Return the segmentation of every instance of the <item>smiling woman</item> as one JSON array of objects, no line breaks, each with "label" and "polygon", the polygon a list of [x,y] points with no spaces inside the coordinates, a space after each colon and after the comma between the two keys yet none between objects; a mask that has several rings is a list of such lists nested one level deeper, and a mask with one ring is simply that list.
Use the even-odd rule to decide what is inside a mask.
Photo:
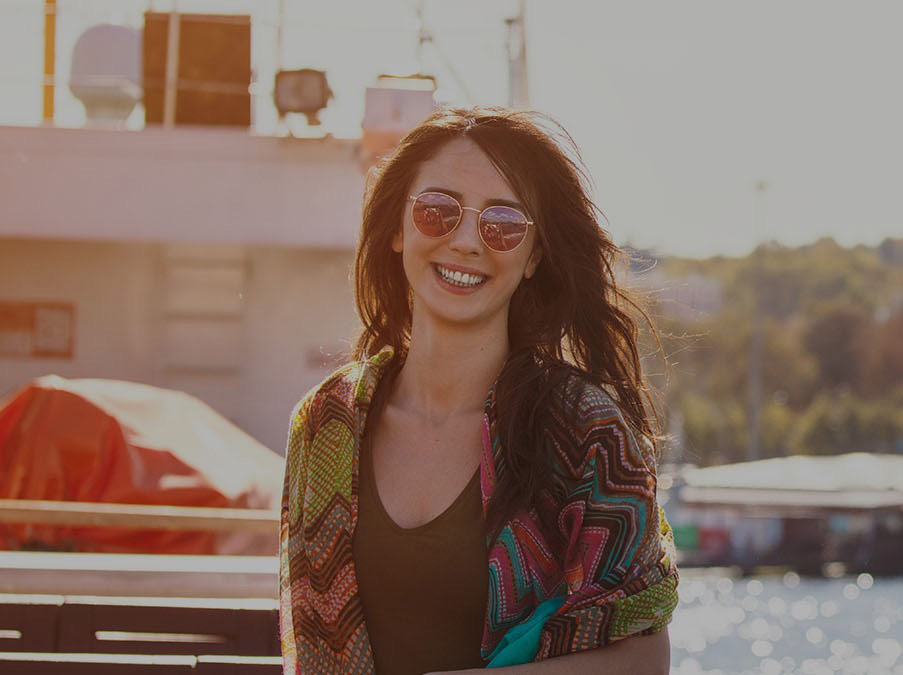
[{"label": "smiling woman", "polygon": [[[489,158],[473,140],[463,136],[449,141],[433,156],[421,164],[412,183],[413,202],[410,212],[405,212],[392,244],[393,252],[401,253],[404,272],[412,294],[412,319],[432,335],[433,320],[443,320],[471,323],[476,330],[490,330],[493,336],[506,335],[508,303],[521,281],[532,276],[541,257],[541,250],[536,244],[535,228],[529,228],[527,217],[513,207],[499,204],[518,204],[517,195]],[[480,206],[462,206],[459,200]]]},{"label": "smiling woman", "polygon": [[600,225],[579,171],[558,142],[568,136],[538,115],[499,109],[439,110],[406,136],[381,167],[366,198],[355,277],[358,310],[364,324],[353,361],[304,396],[293,414],[288,443],[281,532],[281,627],[286,673],[417,673],[513,666],[524,672],[583,672],[606,669],[659,673],[668,671],[667,625],[677,600],[672,534],[656,501],[654,429],[636,347],[635,307],[615,282],[611,267],[619,252]]}]

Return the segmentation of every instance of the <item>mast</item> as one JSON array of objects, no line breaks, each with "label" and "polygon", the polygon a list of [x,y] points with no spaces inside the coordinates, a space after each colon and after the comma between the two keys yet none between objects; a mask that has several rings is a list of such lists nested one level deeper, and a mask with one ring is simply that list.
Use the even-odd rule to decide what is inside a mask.
[{"label": "mast", "polygon": [[525,19],[526,9],[526,0],[518,0],[516,16],[506,19],[507,31],[507,47],[509,67],[509,92],[508,105],[512,107],[527,107],[529,103],[527,68]]}]

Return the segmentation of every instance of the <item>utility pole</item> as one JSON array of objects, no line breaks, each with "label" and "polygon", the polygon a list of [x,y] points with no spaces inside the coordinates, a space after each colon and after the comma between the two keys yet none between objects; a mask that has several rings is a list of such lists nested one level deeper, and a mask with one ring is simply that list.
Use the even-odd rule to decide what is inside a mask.
[{"label": "utility pole", "polygon": [[465,82],[457,71],[452,62],[435,41],[432,33],[427,29],[424,17],[424,0],[418,0],[415,10],[418,29],[418,40],[416,48],[416,56],[418,71],[418,75],[425,75],[426,68],[424,58],[424,49],[426,45],[430,45],[439,57],[459,88],[466,101],[472,104],[474,100]]},{"label": "utility pole", "polygon": [[55,71],[55,41],[57,6],[57,0],[44,0],[44,17],[45,21],[44,32],[44,69],[43,92],[43,109],[42,118],[44,123],[52,125],[54,117]]},{"label": "utility pole", "polygon": [[168,25],[167,48],[165,76],[163,127],[171,130],[175,125],[177,106],[179,67],[180,23],[181,16],[178,10],[177,0],[174,0],[172,9],[169,14]]},{"label": "utility pole", "polygon": [[425,72],[424,57],[423,51],[426,44],[432,42],[432,34],[426,29],[423,16],[424,10],[424,0],[418,0],[416,8],[416,13],[418,28],[418,40],[416,50],[416,58],[418,70],[418,74],[422,74]]},{"label": "utility pole", "polygon": [[756,183],[755,221],[754,225],[757,241],[752,260],[753,270],[753,280],[751,318],[751,328],[748,383],[749,433],[747,460],[753,461],[761,458],[761,434],[762,374],[764,354],[763,335],[763,310],[761,296],[762,268],[762,238],[765,198],[768,185],[764,180]]},{"label": "utility pole", "polygon": [[277,10],[275,46],[276,58],[276,72],[280,71],[283,67],[284,33],[285,11],[285,0],[279,0]]},{"label": "utility pole", "polygon": [[514,107],[527,107],[529,103],[526,50],[526,35],[525,28],[526,0],[518,0],[518,7],[517,14],[513,17],[506,19],[507,31],[507,47],[509,66],[509,94],[508,105]]}]

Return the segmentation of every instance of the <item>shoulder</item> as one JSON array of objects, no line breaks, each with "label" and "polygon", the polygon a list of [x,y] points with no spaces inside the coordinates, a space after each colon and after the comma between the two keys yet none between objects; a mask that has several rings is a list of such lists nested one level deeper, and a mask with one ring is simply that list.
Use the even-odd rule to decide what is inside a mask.
[{"label": "shoulder", "polygon": [[557,366],[558,373],[557,378],[561,382],[555,389],[555,401],[565,412],[579,417],[618,416],[623,418],[623,414],[611,395],[601,386],[593,382],[586,374],[567,366]]},{"label": "shoulder", "polygon": [[605,388],[593,382],[581,372],[568,368],[554,394],[549,431],[555,450],[555,458],[565,473],[583,475],[600,461],[607,463],[614,461],[631,465],[644,472],[655,472],[655,454],[653,441],[631,425],[620,405]]},{"label": "shoulder", "polygon": [[306,392],[293,408],[291,416],[293,427],[299,422],[304,421],[320,409],[327,400],[334,399],[341,401],[349,399],[348,392],[353,388],[356,372],[359,368],[359,363],[351,362],[335,370],[319,383]]},{"label": "shoulder", "polygon": [[307,392],[292,409],[290,434],[295,434],[303,429],[309,431],[320,426],[331,419],[339,419],[351,426],[356,409],[368,405],[379,378],[392,356],[391,350],[384,350],[368,359],[350,362],[338,368]]}]

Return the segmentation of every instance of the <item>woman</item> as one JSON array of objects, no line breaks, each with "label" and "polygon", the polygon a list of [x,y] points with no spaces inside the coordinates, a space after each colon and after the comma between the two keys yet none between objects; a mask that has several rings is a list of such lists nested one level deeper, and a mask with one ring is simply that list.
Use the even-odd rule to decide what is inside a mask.
[{"label": "woman", "polygon": [[667,626],[677,599],[671,532],[656,502],[652,422],[646,405],[630,304],[615,282],[611,265],[618,251],[599,225],[580,172],[536,115],[500,109],[439,110],[407,135],[376,173],[366,197],[356,265],[356,302],[364,327],[353,361],[306,395],[294,412],[289,436],[281,532],[281,631],[287,673],[415,673],[510,667],[511,672],[668,672]]}]

